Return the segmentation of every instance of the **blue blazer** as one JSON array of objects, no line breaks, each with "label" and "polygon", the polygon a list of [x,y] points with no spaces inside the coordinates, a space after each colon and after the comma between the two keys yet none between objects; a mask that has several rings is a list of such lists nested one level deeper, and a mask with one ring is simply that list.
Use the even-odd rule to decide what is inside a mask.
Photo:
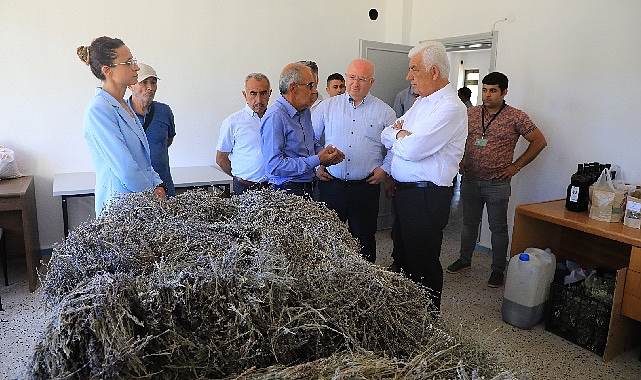
[{"label": "blue blazer", "polygon": [[96,88],[96,94],[86,106],[84,120],[84,133],[96,171],[95,202],[96,217],[98,216],[109,201],[116,195],[122,193],[138,192],[155,187],[163,182],[154,170],[151,163],[149,145],[144,131],[138,119],[130,115],[118,102],[115,98],[101,88]]}]

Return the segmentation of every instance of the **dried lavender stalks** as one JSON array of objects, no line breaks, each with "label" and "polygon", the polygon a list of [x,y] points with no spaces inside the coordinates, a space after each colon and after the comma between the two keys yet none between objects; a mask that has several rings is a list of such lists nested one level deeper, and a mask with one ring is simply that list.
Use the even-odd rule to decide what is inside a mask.
[{"label": "dried lavender stalks", "polygon": [[[368,263],[359,256],[359,246],[336,215],[322,204],[265,189],[226,199],[203,191],[189,191],[165,202],[147,192],[122,196],[100,218],[77,227],[62,244],[56,245],[42,284],[43,298],[51,313],[46,329],[32,356],[27,378],[109,379],[132,378],[278,378],[275,374],[305,366],[318,378],[329,367],[338,374],[348,361],[364,361],[361,375],[349,378],[460,378],[462,360],[483,373],[496,373],[500,369],[487,355],[445,332],[428,312],[429,298],[426,290],[403,277]],[[378,363],[380,377],[364,376]]]}]

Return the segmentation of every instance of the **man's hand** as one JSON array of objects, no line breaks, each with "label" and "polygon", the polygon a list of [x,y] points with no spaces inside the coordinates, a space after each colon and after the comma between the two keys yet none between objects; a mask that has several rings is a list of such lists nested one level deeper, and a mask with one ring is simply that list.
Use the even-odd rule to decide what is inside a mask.
[{"label": "man's hand", "polygon": [[326,166],[330,166],[339,163],[343,161],[345,157],[344,153],[332,145],[330,144],[325,148],[321,150],[318,154],[320,160],[320,164]]},{"label": "man's hand", "polygon": [[164,187],[160,186],[157,186],[154,190],[154,196],[155,194],[158,198],[165,199],[166,199],[166,193]]},{"label": "man's hand", "polygon": [[384,190],[386,198],[391,199],[395,196],[395,186],[393,178],[391,176],[387,176],[384,183]]},{"label": "man's hand", "polygon": [[375,168],[372,174],[367,178],[366,182],[371,185],[376,185],[381,183],[385,181],[387,174],[384,170],[379,167]]},{"label": "man's hand", "polygon": [[464,160],[460,160],[462,161],[459,164],[459,174],[464,175],[465,173],[465,169]]},{"label": "man's hand", "polygon": [[508,180],[517,174],[520,170],[514,163],[510,164],[498,174],[497,179],[504,180]]},{"label": "man's hand", "polygon": [[322,165],[321,164],[316,172],[316,175],[320,180],[324,181],[328,181],[334,178],[333,177],[326,169],[325,166]]},{"label": "man's hand", "polygon": [[392,125],[392,129],[397,130],[396,139],[398,139],[411,135],[411,132],[410,132],[406,130],[402,129],[404,121],[405,120],[399,119]]}]

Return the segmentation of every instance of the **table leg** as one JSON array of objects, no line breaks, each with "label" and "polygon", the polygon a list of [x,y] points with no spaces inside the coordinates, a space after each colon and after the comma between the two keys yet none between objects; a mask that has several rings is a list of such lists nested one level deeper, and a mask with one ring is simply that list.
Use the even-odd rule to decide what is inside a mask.
[{"label": "table leg", "polygon": [[66,194],[61,196],[62,202],[63,221],[64,229],[64,237],[68,237],[69,228],[68,215],[67,202],[67,198]]}]

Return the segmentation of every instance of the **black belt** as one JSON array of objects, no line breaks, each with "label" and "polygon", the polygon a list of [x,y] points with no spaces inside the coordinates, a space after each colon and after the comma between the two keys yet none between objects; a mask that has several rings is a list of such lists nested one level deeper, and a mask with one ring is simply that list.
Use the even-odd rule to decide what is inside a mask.
[{"label": "black belt", "polygon": [[367,184],[367,179],[355,180],[344,180],[337,178],[333,178],[333,180],[345,186],[354,186],[358,185]]},{"label": "black belt", "polygon": [[251,188],[252,189],[260,189],[265,188],[269,186],[269,182],[254,182],[245,180],[239,177],[234,176],[233,179],[242,184]]},{"label": "black belt", "polygon": [[313,187],[313,182],[299,182],[287,181],[279,185],[274,185],[277,186],[286,186],[302,188],[309,188]]},{"label": "black belt", "polygon": [[405,182],[394,181],[397,188],[403,189],[418,188],[439,187],[441,186],[439,186],[430,181]]}]

